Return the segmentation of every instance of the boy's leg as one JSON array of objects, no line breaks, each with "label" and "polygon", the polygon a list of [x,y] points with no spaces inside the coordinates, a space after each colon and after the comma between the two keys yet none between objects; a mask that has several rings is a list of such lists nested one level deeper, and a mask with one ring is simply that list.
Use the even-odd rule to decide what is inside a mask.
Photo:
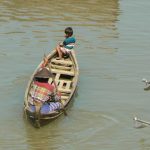
[{"label": "boy's leg", "polygon": [[56,48],[57,53],[58,51],[59,58],[62,58],[62,54],[61,47],[58,45]]}]

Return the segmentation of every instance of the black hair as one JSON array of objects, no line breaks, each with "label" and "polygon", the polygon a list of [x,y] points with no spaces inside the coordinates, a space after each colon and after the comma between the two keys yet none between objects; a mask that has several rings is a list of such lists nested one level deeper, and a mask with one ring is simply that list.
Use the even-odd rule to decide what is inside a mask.
[{"label": "black hair", "polygon": [[36,81],[44,83],[48,83],[48,78],[37,78],[36,76],[35,81]]},{"label": "black hair", "polygon": [[67,35],[71,36],[73,35],[73,31],[72,27],[67,27],[65,30],[65,34],[69,34]]}]

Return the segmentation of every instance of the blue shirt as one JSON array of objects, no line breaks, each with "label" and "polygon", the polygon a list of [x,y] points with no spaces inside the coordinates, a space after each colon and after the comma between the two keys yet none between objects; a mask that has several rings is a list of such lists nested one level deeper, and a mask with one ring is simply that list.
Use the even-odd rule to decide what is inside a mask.
[{"label": "blue shirt", "polygon": [[63,43],[64,47],[68,49],[73,49],[76,41],[77,40],[73,37],[69,37],[67,38],[63,41]]}]

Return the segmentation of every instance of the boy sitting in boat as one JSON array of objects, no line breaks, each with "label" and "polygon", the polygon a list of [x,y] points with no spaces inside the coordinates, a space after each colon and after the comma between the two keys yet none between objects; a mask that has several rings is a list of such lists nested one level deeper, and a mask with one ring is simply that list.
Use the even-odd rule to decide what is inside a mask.
[{"label": "boy sitting in boat", "polygon": [[30,91],[30,99],[29,101],[31,105],[30,106],[30,107],[33,111],[34,112],[36,108],[35,106],[38,105],[42,106],[41,107],[41,113],[44,114],[48,113],[52,111],[61,109],[61,105],[60,100],[61,97],[59,93],[56,93],[56,87],[51,84],[48,83],[49,78],[52,77],[52,73],[45,67],[44,68],[40,68],[40,71],[37,72],[34,77],[35,79],[32,85],[32,87]]},{"label": "boy sitting in boat", "polygon": [[67,27],[64,32],[65,32],[65,39],[62,44],[61,42],[58,46],[57,44],[56,50],[58,53],[58,58],[56,59],[60,60],[58,59],[62,59],[63,56],[67,56],[69,53],[74,47],[76,40],[73,36],[73,29],[71,27]]}]

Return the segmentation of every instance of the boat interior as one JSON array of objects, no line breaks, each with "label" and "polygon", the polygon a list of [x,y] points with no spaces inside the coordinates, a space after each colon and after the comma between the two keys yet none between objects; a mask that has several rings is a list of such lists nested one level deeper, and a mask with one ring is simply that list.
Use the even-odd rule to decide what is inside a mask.
[{"label": "boat interior", "polygon": [[54,78],[49,78],[49,82],[51,85],[54,81],[57,86],[58,88],[58,90],[61,94],[61,100],[64,105],[66,104],[70,97],[73,86],[73,81],[75,74],[74,66],[73,66],[74,64],[72,62],[70,57],[66,59],[57,60],[56,58],[52,58],[51,63],[50,61],[51,70],[54,76]]}]

